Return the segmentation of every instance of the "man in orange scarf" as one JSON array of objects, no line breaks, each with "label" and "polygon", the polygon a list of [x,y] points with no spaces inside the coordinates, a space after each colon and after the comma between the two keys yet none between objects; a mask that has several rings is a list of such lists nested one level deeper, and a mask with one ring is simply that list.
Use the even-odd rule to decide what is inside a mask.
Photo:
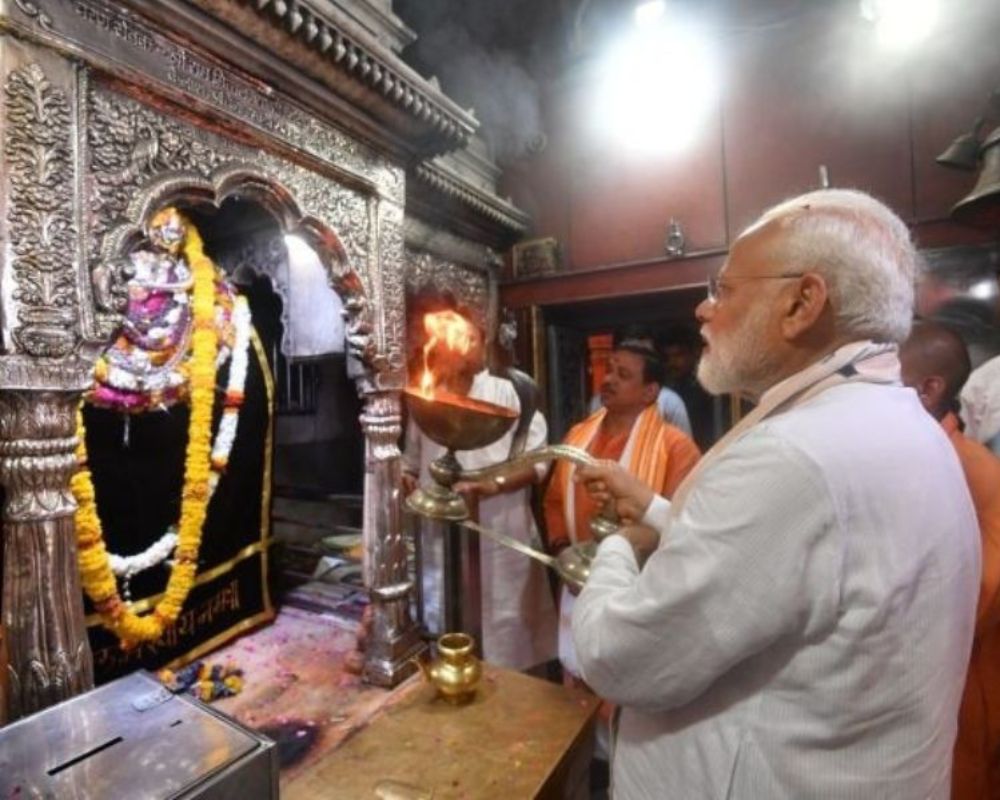
[{"label": "man in orange scarf", "polygon": [[[596,458],[616,461],[659,494],[669,497],[699,459],[700,451],[690,437],[663,420],[656,402],[664,376],[664,367],[653,349],[642,340],[627,339],[616,345],[609,358],[608,369],[601,387],[603,407],[572,428],[562,443],[582,448]],[[574,467],[567,462],[558,461],[545,497],[544,507],[549,549],[554,553],[569,545],[591,539],[590,520],[599,510],[583,486],[577,486],[573,479]],[[559,656],[570,682],[578,681],[579,672],[569,632],[573,597],[564,589],[560,603],[559,636]]]},{"label": "man in orange scarf", "polygon": [[[698,460],[700,452],[692,439],[675,427],[664,422],[655,404],[664,377],[663,367],[654,350],[642,340],[624,340],[615,347],[609,359],[607,373],[601,387],[602,407],[570,430],[562,443],[579,447],[597,458],[617,461],[658,493],[668,497]],[[567,462],[558,461],[544,502],[549,548],[556,552],[570,544],[590,540],[590,518],[599,510],[585,490],[576,491],[572,476],[575,468]]]},{"label": "man in orange scarf", "polygon": [[966,683],[961,702],[952,776],[952,800],[989,800],[1000,796],[1000,461],[985,446],[963,435],[955,411],[958,394],[970,373],[971,365],[964,342],[956,333],[942,325],[930,322],[917,324],[900,351],[903,384],[916,390],[925,409],[940,422],[954,447],[970,490],[980,528],[982,545],[982,573],[973,646]]}]

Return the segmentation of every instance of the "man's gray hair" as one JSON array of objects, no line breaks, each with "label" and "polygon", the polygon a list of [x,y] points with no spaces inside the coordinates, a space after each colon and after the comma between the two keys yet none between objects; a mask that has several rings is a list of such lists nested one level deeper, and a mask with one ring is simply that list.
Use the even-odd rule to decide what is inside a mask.
[{"label": "man's gray hair", "polygon": [[826,281],[838,331],[856,338],[868,338],[882,342],[901,342],[908,337],[912,319],[918,257],[907,226],[891,209],[871,196],[857,190],[825,189],[805,194],[776,205],[762,215],[760,222],[776,222],[785,235],[774,245],[784,271],[817,272]]}]

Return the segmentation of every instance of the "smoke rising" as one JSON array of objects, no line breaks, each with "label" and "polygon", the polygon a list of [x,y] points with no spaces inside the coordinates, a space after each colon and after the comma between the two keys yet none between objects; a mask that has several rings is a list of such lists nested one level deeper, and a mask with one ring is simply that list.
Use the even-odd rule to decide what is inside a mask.
[{"label": "smoke rising", "polygon": [[516,159],[543,138],[538,84],[522,64],[522,58],[513,50],[492,44],[499,34],[519,24],[531,28],[531,15],[519,4],[501,0],[451,3],[440,0],[413,0],[399,4],[398,12],[420,35],[409,54],[424,72],[437,74],[444,91],[463,107],[472,108],[481,124],[479,133],[489,146],[494,159],[502,163]]}]

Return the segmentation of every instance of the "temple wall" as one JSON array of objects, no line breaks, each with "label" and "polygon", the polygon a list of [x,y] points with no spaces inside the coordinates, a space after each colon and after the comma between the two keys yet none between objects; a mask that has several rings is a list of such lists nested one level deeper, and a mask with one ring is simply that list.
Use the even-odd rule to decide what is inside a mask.
[{"label": "temple wall", "polygon": [[[381,126],[426,143],[425,127],[451,139],[439,147],[460,146],[464,125],[412,75],[391,69],[317,17],[310,23],[351,54],[334,102],[322,105],[323,87],[310,86],[308,106],[274,84],[295,85],[302,77],[294,70],[268,71],[272,84],[250,74],[276,69],[265,52],[182,3],[135,3],[141,10],[93,0],[0,3],[3,32],[0,36],[0,135],[6,168],[0,178],[0,239],[8,244],[0,256],[0,480],[5,488],[3,618],[8,654],[8,716],[15,718],[88,688],[92,679],[75,563],[74,507],[67,483],[75,467],[75,409],[94,362],[122,319],[123,257],[143,240],[145,221],[164,204],[211,209],[232,198],[254,201],[274,217],[283,234],[297,234],[315,249],[344,305],[347,351],[358,366],[352,377],[365,402],[359,422],[365,435],[364,472],[365,577],[376,609],[365,675],[374,682],[392,685],[413,669],[408,660],[421,646],[409,615],[398,493],[400,390],[404,380],[405,292],[404,208],[407,158],[397,133],[345,114],[346,127],[331,122],[353,95],[358,106],[380,103]],[[403,91],[384,101],[370,89],[363,99],[357,82],[370,79],[372,68]],[[371,128],[370,141],[361,141],[355,131]]]}]

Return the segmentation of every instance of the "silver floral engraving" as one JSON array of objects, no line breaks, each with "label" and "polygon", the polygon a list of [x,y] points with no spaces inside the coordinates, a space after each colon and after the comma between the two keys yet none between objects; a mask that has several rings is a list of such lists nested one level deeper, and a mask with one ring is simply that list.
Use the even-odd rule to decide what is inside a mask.
[{"label": "silver floral engraving", "polygon": [[349,345],[354,354],[377,367],[376,321],[368,300],[379,274],[371,275],[369,257],[378,244],[372,235],[368,209],[369,198],[304,167],[168,117],[154,109],[98,86],[92,86],[87,93],[88,137],[92,176],[87,204],[91,277],[109,259],[118,258],[129,242],[141,237],[141,222],[158,204],[196,199],[219,204],[234,192],[257,198],[280,219],[287,231],[300,233],[324,255],[332,285],[344,300]]},{"label": "silver floral engraving", "polygon": [[7,215],[15,287],[12,296],[17,305],[17,322],[12,331],[12,338],[20,350],[30,355],[56,358],[66,356],[74,350],[79,340],[78,319],[78,301],[74,260],[76,233],[72,212],[73,204],[72,186],[73,174],[70,105],[65,93],[51,84],[39,64],[31,63],[10,73],[6,81],[7,128],[4,157],[9,173],[10,195]]},{"label": "silver floral engraving", "polygon": [[53,30],[53,23],[52,18],[41,9],[36,3],[31,0],[15,0],[15,5],[27,16],[35,21],[39,27],[49,31]]},{"label": "silver floral engraving", "polygon": [[449,294],[460,304],[481,315],[479,322],[483,323],[487,320],[490,292],[488,273],[483,270],[465,266],[428,252],[407,248],[406,253],[407,268],[406,275],[406,290],[411,296],[429,292],[442,295]]}]

